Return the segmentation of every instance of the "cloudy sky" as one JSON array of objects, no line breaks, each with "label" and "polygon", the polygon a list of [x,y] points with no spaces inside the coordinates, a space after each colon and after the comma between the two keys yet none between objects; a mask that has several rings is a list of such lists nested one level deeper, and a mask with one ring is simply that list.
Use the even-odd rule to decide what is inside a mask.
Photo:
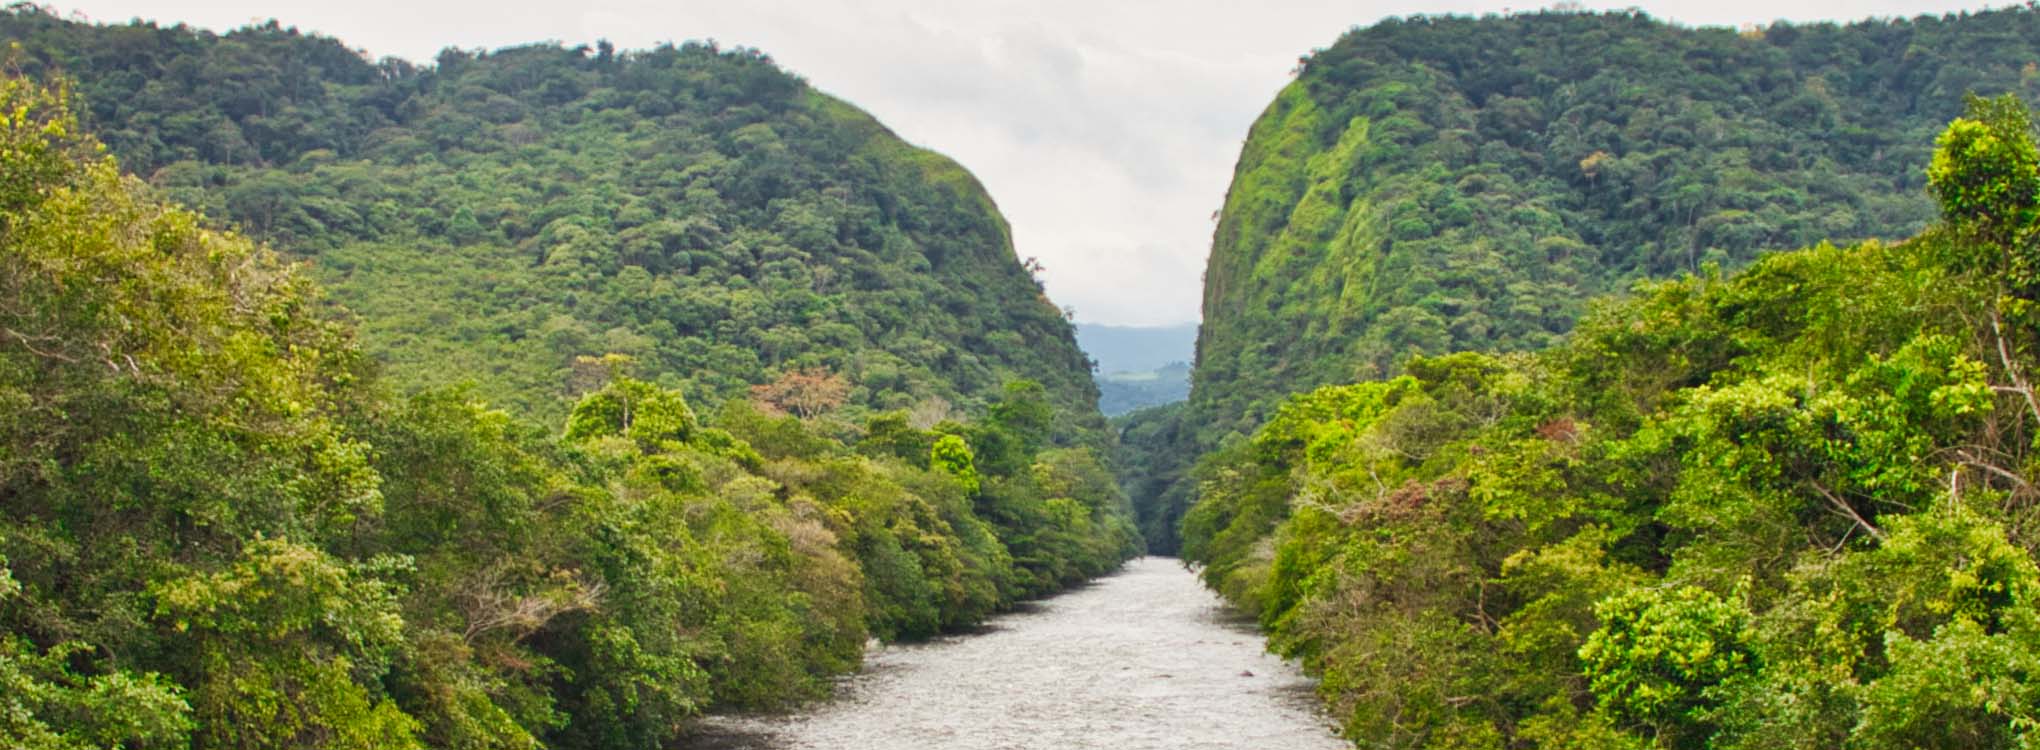
[{"label": "cloudy sky", "polygon": [[[1537,0],[1346,0],[978,0],[137,0],[49,0],[60,11],[107,23],[142,18],[222,30],[269,18],[340,39],[371,54],[429,61],[441,47],[490,48],[549,39],[575,44],[607,39],[626,49],[700,38],[760,48],[813,84],[869,110],[908,140],[953,156],[981,178],[1013,225],[1018,255],[1041,259],[1051,296],[1088,323],[1169,324],[1198,318],[1202,266],[1237,151],[1253,119],[1284,83],[1298,56],[1330,43],[1345,29],[1387,17],[1422,12],[1486,13],[1536,9]],[[1640,7],[1656,16],[1692,25],[1891,16],[1984,7],[1985,0],[1667,0],[1660,2],[1588,2],[1588,7]]]}]

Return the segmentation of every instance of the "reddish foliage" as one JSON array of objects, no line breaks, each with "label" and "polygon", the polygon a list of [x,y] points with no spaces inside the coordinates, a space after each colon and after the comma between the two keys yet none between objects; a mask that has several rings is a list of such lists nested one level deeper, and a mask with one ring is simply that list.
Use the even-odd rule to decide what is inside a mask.
[{"label": "reddish foliage", "polygon": [[1413,480],[1370,501],[1364,501],[1347,507],[1339,516],[1344,523],[1353,524],[1365,520],[1394,522],[1414,520],[1436,509],[1432,501],[1449,497],[1466,491],[1468,485],[1462,478],[1446,477],[1427,484]]},{"label": "reddish foliage", "polygon": [[769,411],[793,414],[803,419],[809,419],[835,409],[847,401],[851,384],[846,378],[821,368],[788,371],[771,383],[753,386],[751,392],[754,400]]},{"label": "reddish foliage", "polygon": [[1575,421],[1567,417],[1561,417],[1546,422],[1537,428],[1538,435],[1553,442],[1574,442],[1578,436],[1578,426]]}]

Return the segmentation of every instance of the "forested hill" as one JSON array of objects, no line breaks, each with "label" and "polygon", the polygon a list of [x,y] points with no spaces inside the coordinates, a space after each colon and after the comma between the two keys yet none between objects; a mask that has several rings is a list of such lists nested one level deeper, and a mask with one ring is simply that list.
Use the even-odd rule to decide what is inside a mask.
[{"label": "forested hill", "polygon": [[1961,111],[1964,92],[2040,94],[2040,13],[2029,7],[1968,15],[1751,29],[1684,28],[1636,14],[1539,13],[1509,16],[1410,18],[1354,30],[1309,57],[1252,128],[1226,200],[1208,266],[1192,411],[1207,444],[1230,432],[1249,433],[1285,395],[1327,383],[1390,375],[1409,353],[1544,348],[1572,327],[1589,295],[1623,289],[1637,279],[1693,271],[1710,262],[1738,268],[1766,250],[1802,247],[1818,241],[1909,237],[1934,217],[1922,171],[1936,131]]},{"label": "forested hill", "polygon": [[161,204],[158,192],[125,175],[76,119],[63,89],[0,74],[0,749],[645,750],[683,746],[690,719],[710,709],[775,709],[822,696],[859,664],[869,639],[916,639],[978,625],[989,613],[1105,573],[1140,550],[1125,501],[1096,450],[1057,439],[1061,416],[1042,385],[1015,380],[976,419],[919,426],[906,410],[864,416],[821,409],[835,395],[814,387],[777,414],[769,391],[697,413],[683,390],[632,377],[612,359],[583,373],[582,394],[561,421],[537,428],[455,386],[396,398],[346,322],[334,320],[300,266],[191,212]]},{"label": "forested hill", "polygon": [[1941,220],[1907,241],[1828,244],[1765,256],[1740,272],[1690,274],[1597,302],[1563,344],[1537,353],[1458,353],[1407,359],[1399,377],[1323,387],[1289,399],[1256,435],[1205,458],[1197,503],[1183,522],[1183,550],[1209,583],[1259,618],[1274,651],[1302,659],[1351,740],[1365,748],[1617,748],[1627,750],[2025,748],[2040,741],[2040,453],[2040,403],[2030,377],[2040,363],[2040,152],[2027,105],[2010,96],[1973,100],[1939,137],[1925,173]]},{"label": "forested hill", "polygon": [[1412,353],[1536,350],[1558,343],[1593,295],[1622,291],[1640,279],[1746,264],[1765,251],[1833,241],[1909,237],[1934,218],[1922,173],[1936,132],[1961,111],[1965,92],[2040,94],[2040,12],[2026,7],[1956,16],[1731,29],[1678,27],[1635,13],[1542,13],[1481,17],[1411,17],[1355,30],[1299,61],[1296,79],[1278,94],[1249,133],[1222,211],[1205,275],[1204,315],[1189,407],[1136,420],[1124,439],[1175,441],[1132,448],[1149,459],[1126,478],[1152,546],[1173,550],[1176,523],[1193,489],[1183,478],[1199,453],[1251,434],[1288,395],[1321,385],[1392,376]]},{"label": "forested hill", "polygon": [[404,386],[419,387],[473,379],[490,401],[551,422],[570,405],[577,357],[620,353],[636,359],[636,374],[717,403],[785,375],[843,378],[850,403],[878,409],[915,408],[930,422],[951,413],[978,413],[1012,379],[1039,380],[1070,419],[1095,425],[1096,390],[1068,323],[1014,256],[1005,222],[975,178],[949,159],[904,143],[865,113],[809,87],[755,51],[691,44],[634,52],[543,44],[477,54],[449,49],[429,67],[391,59],[371,63],[342,43],[270,24],[219,35],[183,27],[77,24],[25,5],[0,14],[0,39],[19,44],[22,73],[66,76],[82,102],[81,117],[123,163],[172,198],[314,262],[314,276],[358,319],[365,345]]}]

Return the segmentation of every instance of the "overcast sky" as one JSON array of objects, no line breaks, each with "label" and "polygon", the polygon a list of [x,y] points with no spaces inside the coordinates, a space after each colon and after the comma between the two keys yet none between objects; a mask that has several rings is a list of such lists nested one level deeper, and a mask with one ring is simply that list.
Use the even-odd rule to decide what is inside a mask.
[{"label": "overcast sky", "polygon": [[[140,18],[223,30],[267,19],[332,36],[376,56],[393,55],[427,63],[441,47],[490,48],[549,39],[575,44],[607,39],[626,49],[703,38],[761,49],[815,85],[869,110],[907,140],[946,153],[980,176],[1012,225],[1019,255],[1041,259],[1051,297],[1089,323],[1166,324],[1198,319],[1202,265],[1235,158],[1252,120],[1285,82],[1298,56],[1331,43],[1343,30],[1387,17],[1422,12],[1485,13],[1538,8],[1537,2],[1370,0],[1361,1],[1065,0],[854,0],[54,0],[58,11],[108,23]],[[1589,2],[1588,7],[1641,7],[1655,16],[1691,25],[1889,16],[1985,7],[1984,0],[1670,0],[1663,2]]]}]

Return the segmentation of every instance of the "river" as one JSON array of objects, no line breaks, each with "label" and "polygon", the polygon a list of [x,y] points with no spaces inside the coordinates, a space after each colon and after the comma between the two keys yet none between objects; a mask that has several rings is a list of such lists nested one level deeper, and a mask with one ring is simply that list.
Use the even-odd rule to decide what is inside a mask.
[{"label": "river", "polygon": [[1232,615],[1176,559],[1142,558],[1087,586],[992,619],[980,632],[872,650],[862,673],[843,682],[835,699],[784,717],[712,717],[685,746],[732,750],[1009,750],[1103,748],[1114,750],[1212,750],[1227,749],[1344,750],[1312,695],[1310,682],[1292,665],[1264,652],[1260,636]]}]

